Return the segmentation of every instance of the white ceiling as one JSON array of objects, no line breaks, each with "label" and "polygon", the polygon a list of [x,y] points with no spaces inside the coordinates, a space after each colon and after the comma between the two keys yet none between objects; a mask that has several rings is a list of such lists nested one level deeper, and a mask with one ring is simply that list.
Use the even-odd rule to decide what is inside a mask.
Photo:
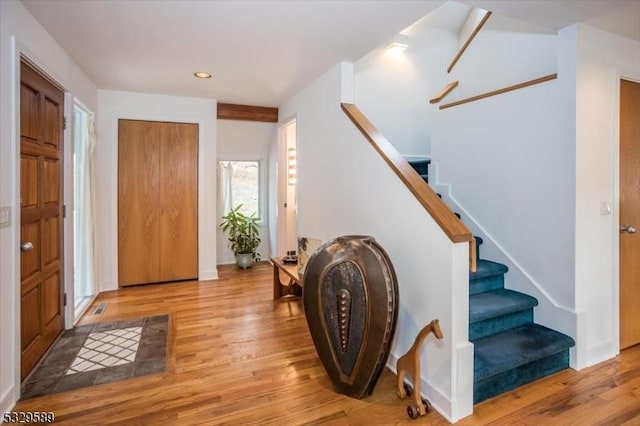
[{"label": "white ceiling", "polygon": [[[442,3],[438,1],[180,1],[84,0],[24,0],[23,4],[100,88],[197,97],[211,97],[226,102],[271,106],[279,105],[341,60],[355,61]],[[215,75],[211,80],[199,80],[192,76],[195,71],[205,71]]]},{"label": "white ceiling", "polygon": [[605,31],[620,35],[640,41],[640,0],[522,0],[516,1],[494,0],[460,0],[464,3],[497,13],[515,18],[557,31],[569,25],[579,22],[598,28]]},{"label": "white ceiling", "polygon": [[[277,106],[341,60],[354,61],[386,42],[399,32],[443,3],[435,0],[336,1],[318,0],[191,1],[71,0],[22,0],[26,7],[100,88],[218,99],[223,102]],[[640,40],[640,0],[571,0],[567,1],[531,0],[524,1],[466,0],[465,3],[556,30],[578,21]],[[198,80],[191,75],[196,71],[206,71],[215,75],[211,80]]]}]

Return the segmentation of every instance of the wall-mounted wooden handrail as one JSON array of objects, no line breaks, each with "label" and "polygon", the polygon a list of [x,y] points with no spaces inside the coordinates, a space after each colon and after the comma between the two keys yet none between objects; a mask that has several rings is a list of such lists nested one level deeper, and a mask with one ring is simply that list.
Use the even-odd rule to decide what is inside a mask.
[{"label": "wall-mounted wooden handrail", "polygon": [[557,78],[557,73],[556,73],[528,81],[503,88],[460,100],[439,106],[440,110],[463,104],[475,101],[519,89],[552,80]]},{"label": "wall-mounted wooden handrail", "polygon": [[447,73],[450,73],[453,68],[472,41],[486,22],[492,13],[491,11],[487,11],[481,20],[474,29],[469,36],[456,55],[447,69]]},{"label": "wall-mounted wooden handrail", "polygon": [[424,181],[406,160],[374,126],[355,104],[341,103],[342,109],[370,143],[414,195],[421,205],[426,209],[452,242],[461,242],[472,241],[473,236],[469,230],[437,195],[430,186],[425,185]]},{"label": "wall-mounted wooden handrail", "polygon": [[434,98],[430,99],[430,104],[434,104],[439,102],[445,97],[456,87],[457,87],[459,82],[456,79],[445,86]]}]

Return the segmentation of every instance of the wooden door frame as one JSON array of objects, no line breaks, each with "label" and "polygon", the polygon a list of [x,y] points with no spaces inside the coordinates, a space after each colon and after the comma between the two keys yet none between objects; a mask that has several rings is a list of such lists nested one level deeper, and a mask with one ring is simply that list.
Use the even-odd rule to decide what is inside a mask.
[{"label": "wooden door frame", "polygon": [[[11,133],[12,161],[14,168],[15,183],[14,187],[11,220],[14,230],[10,238],[10,244],[17,249],[10,253],[8,263],[12,265],[9,279],[13,284],[13,331],[14,350],[13,363],[15,389],[14,394],[16,400],[20,398],[21,368],[21,312],[20,308],[21,286],[21,274],[19,246],[21,239],[20,198],[21,185],[20,158],[21,154],[20,135],[20,109],[21,61],[26,63],[63,92],[64,96],[63,115],[68,118],[73,104],[73,96],[53,75],[44,64],[31,54],[17,40],[12,60],[13,76],[12,84],[13,90],[9,95],[11,108],[15,113],[11,122]],[[68,294],[73,290],[73,228],[72,217],[68,215],[62,218],[63,234],[63,253],[64,259],[62,267],[63,277],[63,291]],[[70,165],[73,157],[73,148],[70,144],[71,140],[71,127],[69,121],[63,131],[63,153],[62,158],[64,163],[62,187],[63,191],[63,205],[70,206],[72,202],[73,186],[72,187],[73,171]],[[64,309],[64,329],[73,328],[73,302],[70,298]]]},{"label": "wooden door frame", "polygon": [[620,221],[619,219],[620,211],[620,116],[621,80],[625,80],[640,83],[640,74],[631,70],[621,69],[617,68],[615,72],[614,115],[615,119],[614,142],[614,174],[613,221],[613,227],[612,231],[613,237],[613,305],[613,334],[617,351],[616,353],[620,353],[620,306],[619,302],[620,292],[620,254],[619,250],[620,238]]}]

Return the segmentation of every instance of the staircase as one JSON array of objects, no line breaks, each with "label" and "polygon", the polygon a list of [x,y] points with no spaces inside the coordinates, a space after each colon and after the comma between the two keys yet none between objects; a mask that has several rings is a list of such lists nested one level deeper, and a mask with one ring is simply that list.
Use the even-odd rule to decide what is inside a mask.
[{"label": "staircase", "polygon": [[[528,295],[504,288],[504,278],[509,269],[505,265],[480,258],[481,237],[476,237],[477,251],[477,271],[469,273],[469,339],[474,345],[474,404],[485,400],[569,367],[569,349],[575,345],[574,340],[568,336],[533,322],[533,308],[538,305],[537,299]],[[431,160],[417,160],[409,162],[428,184],[428,168]]]}]

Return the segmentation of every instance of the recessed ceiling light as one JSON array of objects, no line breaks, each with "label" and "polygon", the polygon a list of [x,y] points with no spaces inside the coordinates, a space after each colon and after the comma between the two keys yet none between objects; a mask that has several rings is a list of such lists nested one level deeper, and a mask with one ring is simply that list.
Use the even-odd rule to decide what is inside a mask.
[{"label": "recessed ceiling light", "polygon": [[204,72],[195,72],[194,75],[195,77],[203,79],[208,79],[212,77],[212,75],[208,73]]},{"label": "recessed ceiling light", "polygon": [[395,53],[400,53],[406,50],[409,46],[409,37],[403,34],[399,34],[385,47],[391,51]]}]

